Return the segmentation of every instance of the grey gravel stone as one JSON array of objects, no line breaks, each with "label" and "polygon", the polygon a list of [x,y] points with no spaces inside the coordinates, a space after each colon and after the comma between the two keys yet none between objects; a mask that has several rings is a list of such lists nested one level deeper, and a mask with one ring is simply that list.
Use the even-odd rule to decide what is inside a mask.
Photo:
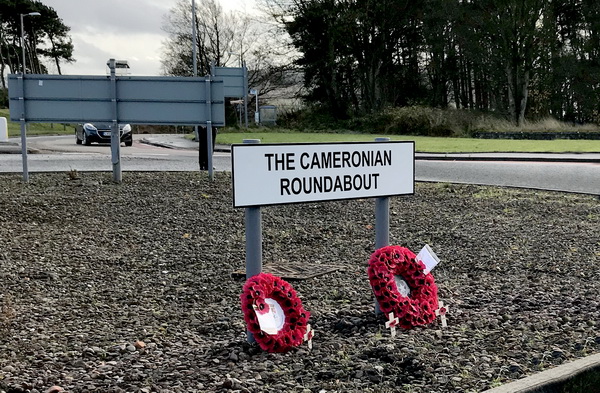
[{"label": "grey gravel stone", "polygon": [[450,306],[447,329],[436,320],[433,325],[402,331],[393,340],[383,318],[374,316],[372,294],[365,271],[374,244],[374,208],[372,199],[266,207],[262,211],[264,263],[284,264],[288,261],[342,266],[338,272],[292,283],[311,314],[311,325],[316,331],[313,351],[305,345],[287,354],[268,354],[247,342],[239,301],[243,281],[232,277],[231,272],[245,269],[244,210],[232,208],[230,176],[219,173],[213,183],[202,173],[125,173],[122,184],[113,184],[108,173],[82,173],[79,180],[69,180],[66,174],[33,174],[25,185],[19,175],[0,175],[0,354],[0,390],[31,393],[57,385],[69,392],[155,392],[159,393],[236,391],[249,392],[293,391],[298,392],[466,392],[483,390],[600,351],[598,294],[600,290],[600,202],[591,196],[451,184],[417,184],[414,196],[391,197],[390,241],[417,251],[427,242],[443,260],[434,271],[440,299]]},{"label": "grey gravel stone", "polygon": [[2,371],[6,373],[15,373],[17,371],[13,366],[7,365],[2,368]]}]

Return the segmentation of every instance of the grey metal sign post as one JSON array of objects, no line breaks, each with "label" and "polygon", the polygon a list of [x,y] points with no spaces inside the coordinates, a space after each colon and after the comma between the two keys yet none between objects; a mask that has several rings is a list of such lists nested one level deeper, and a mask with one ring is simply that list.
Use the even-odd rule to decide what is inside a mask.
[{"label": "grey metal sign post", "polygon": [[116,76],[116,63],[115,59],[110,59],[108,63],[110,74],[111,94],[113,98],[111,103],[113,118],[111,124],[111,153],[113,173],[113,181],[119,183],[122,181],[122,177],[120,149],[120,135],[118,121],[118,107],[116,97],[117,97]]},{"label": "grey metal sign post", "polygon": [[245,61],[242,64],[244,71],[243,81],[244,85],[244,94],[243,98],[244,106],[245,128],[248,129],[248,112],[247,108],[248,102],[248,88],[249,90],[248,81],[248,69],[247,69]]},{"label": "grey metal sign post", "polygon": [[22,148],[22,153],[23,179],[24,183],[29,181],[28,165],[28,154],[27,150],[26,131],[26,122],[23,120],[21,120],[20,123],[21,140]]},{"label": "grey metal sign post", "polygon": [[[261,206],[253,206],[245,208],[245,220],[246,242],[246,279],[259,274],[262,272],[262,225]],[[245,139],[242,143],[249,144],[256,144],[260,143],[260,139]],[[248,342],[254,342],[255,340],[252,333],[248,329],[247,334],[247,338]]]},{"label": "grey metal sign post", "polygon": [[[390,198],[386,196],[384,197],[379,197],[375,198],[375,216],[376,220],[375,229],[375,250],[389,245],[389,210]],[[383,137],[381,138],[375,138],[375,142],[389,142],[391,138]],[[381,311],[379,305],[375,298],[375,313],[380,315]]]},{"label": "grey metal sign post", "polygon": [[[23,178],[24,183],[29,181],[28,164],[28,157],[27,144],[26,133],[27,129],[24,110],[21,112],[20,119],[21,145],[22,151]],[[24,91],[24,79],[23,74],[21,74],[20,83],[22,91]]]},{"label": "grey metal sign post", "polygon": [[[192,26],[192,60],[193,76],[196,77],[198,76],[197,57],[197,36],[196,25],[197,21],[196,16],[196,7],[195,0],[192,0],[192,16],[191,20]],[[197,141],[200,141],[200,137],[199,130],[197,124],[194,127],[194,136]]]},{"label": "grey metal sign post", "polygon": [[13,89],[18,98],[17,103],[22,105],[16,105],[19,107],[13,112],[11,109],[11,121],[19,121],[20,125],[22,158],[23,170],[23,181],[28,183],[29,179],[28,166],[27,156],[28,158],[26,133],[27,129],[26,123],[27,121],[24,106],[23,104],[25,88],[25,74],[16,74],[12,75],[13,85]]},{"label": "grey metal sign post", "polygon": [[206,135],[207,157],[207,167],[210,181],[214,180],[213,155],[212,127],[211,104],[212,106],[211,91],[211,79],[207,77],[206,82],[207,97],[210,97],[207,101],[207,111],[206,128],[207,130]]}]

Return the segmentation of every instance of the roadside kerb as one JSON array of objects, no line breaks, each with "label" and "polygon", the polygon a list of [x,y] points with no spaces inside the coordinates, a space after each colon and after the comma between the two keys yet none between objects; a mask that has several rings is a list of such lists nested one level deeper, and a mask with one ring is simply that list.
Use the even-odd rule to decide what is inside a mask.
[{"label": "roadside kerb", "polygon": [[506,152],[504,153],[416,153],[415,159],[420,160],[458,161],[500,161],[541,162],[563,162],[586,163],[600,163],[600,153],[518,153]]},{"label": "roadside kerb", "polygon": [[[199,150],[199,143],[187,139],[183,137],[169,138],[144,137],[140,139],[141,144],[142,143],[171,149],[194,150]],[[231,145],[216,144],[214,148],[214,152],[231,152]]]},{"label": "roadside kerb", "polygon": [[[419,152],[415,153],[415,160],[467,161],[505,161],[558,162],[600,163],[600,152],[596,153],[519,153],[508,152],[488,153],[440,153]],[[162,134],[153,136],[145,137],[140,140],[143,143],[169,148],[184,149],[198,149],[198,143],[181,136]],[[224,144],[217,144],[214,151],[223,152],[231,152],[231,146]]]}]

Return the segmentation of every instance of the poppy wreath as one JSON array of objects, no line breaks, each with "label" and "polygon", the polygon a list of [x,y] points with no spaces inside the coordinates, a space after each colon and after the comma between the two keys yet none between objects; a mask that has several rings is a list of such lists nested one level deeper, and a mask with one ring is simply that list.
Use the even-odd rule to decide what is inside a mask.
[{"label": "poppy wreath", "polygon": [[[296,292],[289,283],[279,277],[266,273],[260,273],[247,280],[243,288],[241,299],[242,308],[248,331],[252,333],[256,341],[262,349],[268,352],[285,352],[302,344],[304,340],[310,313],[305,310]],[[268,298],[275,300],[281,307],[285,315],[285,320],[281,329],[275,334],[269,334],[261,329],[256,313],[263,314],[269,312],[270,306],[265,302]]]},{"label": "poppy wreath", "polygon": [[[435,311],[438,307],[438,290],[433,277],[430,273],[425,274],[425,265],[421,261],[416,259],[416,255],[407,248],[396,246],[387,246],[377,250],[371,255],[367,271],[372,288],[380,308],[386,315],[392,311],[399,320],[399,326],[406,329],[416,326],[425,325],[433,322],[436,316]],[[407,284],[410,290],[409,296],[404,296],[397,288],[395,276],[401,277]]]}]

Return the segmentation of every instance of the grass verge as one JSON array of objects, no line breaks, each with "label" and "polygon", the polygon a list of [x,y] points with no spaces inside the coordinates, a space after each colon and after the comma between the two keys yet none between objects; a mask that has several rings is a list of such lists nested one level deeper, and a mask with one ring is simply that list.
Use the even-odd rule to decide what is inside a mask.
[{"label": "grass verge", "polygon": [[[31,136],[36,135],[53,135],[74,134],[74,129],[73,125],[53,123],[27,123],[27,135]],[[0,116],[7,118],[8,137],[16,137],[20,136],[20,123],[16,122],[10,121],[10,116],[9,109],[0,109]]]},{"label": "grass verge", "polygon": [[264,132],[260,131],[243,133],[233,132],[227,132],[219,133],[217,137],[217,143],[225,144],[242,143],[244,139],[260,139],[262,143],[305,143],[350,142],[363,142],[372,141],[377,137],[388,137],[392,140],[414,141],[416,151],[421,152],[441,153],[482,152],[525,152],[548,153],[600,153],[600,140],[552,140],[548,141],[528,140],[483,139],[465,138],[452,138],[393,135],[359,134],[325,133],[275,132]]}]

